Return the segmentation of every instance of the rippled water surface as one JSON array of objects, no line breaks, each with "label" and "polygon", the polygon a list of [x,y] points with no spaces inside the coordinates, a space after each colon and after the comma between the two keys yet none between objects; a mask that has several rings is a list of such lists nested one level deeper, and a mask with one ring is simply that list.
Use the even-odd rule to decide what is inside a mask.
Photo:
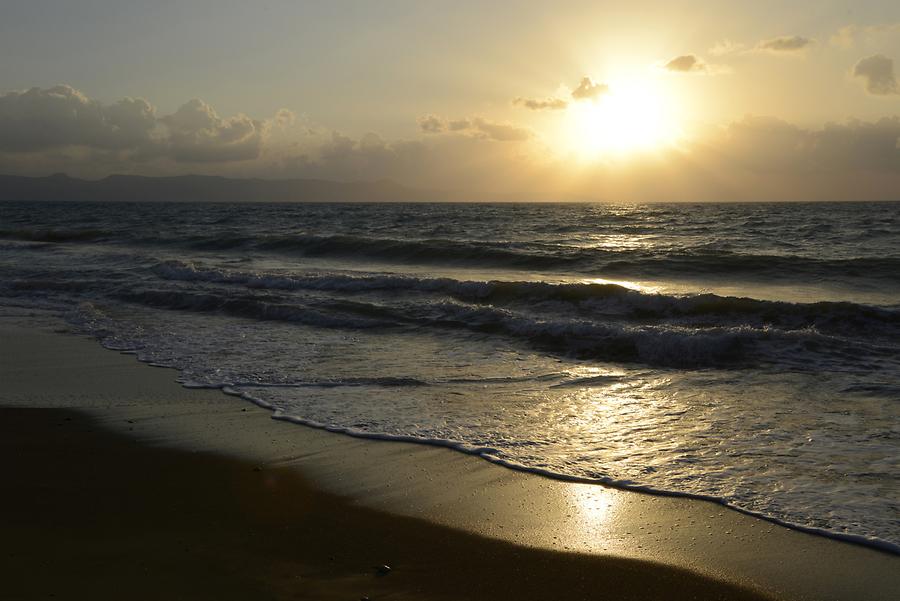
[{"label": "rippled water surface", "polygon": [[900,545],[900,203],[689,205],[324,205],[63,203],[0,203],[0,303],[54,309],[113,348],[135,350],[147,361],[179,368],[187,385],[222,387],[276,410],[275,416],[356,433],[431,441],[528,469],[721,499],[731,505],[792,524],[862,537],[891,548]]}]

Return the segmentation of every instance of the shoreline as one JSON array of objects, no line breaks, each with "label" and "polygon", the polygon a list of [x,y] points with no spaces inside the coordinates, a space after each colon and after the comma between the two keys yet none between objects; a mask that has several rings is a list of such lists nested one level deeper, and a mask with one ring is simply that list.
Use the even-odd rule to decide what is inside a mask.
[{"label": "shoreline", "polygon": [[78,599],[115,598],[127,589],[129,599],[455,599],[592,599],[601,591],[605,599],[712,599],[752,601],[771,599],[744,588],[652,562],[531,549],[353,505],[314,488],[290,468],[259,469],[251,464],[210,454],[148,447],[101,427],[88,415],[68,409],[0,408],[0,449],[5,454],[27,450],[27,459],[5,467],[0,504],[4,516],[15,515],[15,520],[0,519],[6,551],[2,574],[4,595],[18,600],[51,598]]},{"label": "shoreline", "polygon": [[210,388],[252,403],[266,410],[272,411],[272,419],[327,432],[366,440],[415,444],[447,449],[475,457],[504,468],[562,482],[602,486],[623,491],[662,497],[708,502],[753,518],[795,531],[831,539],[895,555],[900,556],[900,545],[878,538],[796,524],[730,504],[720,497],[655,488],[651,486],[618,481],[612,478],[588,478],[531,467],[511,461],[497,458],[476,448],[471,449],[462,443],[446,440],[431,440],[399,435],[376,434],[345,428],[335,427],[282,414],[271,405],[240,393],[231,391],[225,386],[221,388]]},{"label": "shoreline", "polygon": [[[149,448],[166,448],[261,462],[264,470],[285,469],[296,473],[316,489],[356,507],[410,519],[489,540],[501,540],[519,549],[661,564],[788,599],[889,599],[900,584],[900,558],[885,552],[778,526],[713,502],[653,495],[592,484],[575,483],[498,467],[481,458],[427,445],[336,436],[329,432],[287,424],[215,390],[186,389],[174,383],[171,373],[152,369],[129,356],[112,352],[83,337],[25,330],[3,319],[0,325],[4,340],[16,340],[18,348],[14,355],[5,343],[3,368],[17,361],[18,382],[7,373],[3,377],[14,384],[6,399],[15,407],[27,402],[85,411],[103,428],[111,429],[143,442]],[[96,382],[79,382],[74,372],[89,370],[102,377]],[[57,366],[39,365],[53,355]],[[51,383],[47,369],[56,369]]]}]

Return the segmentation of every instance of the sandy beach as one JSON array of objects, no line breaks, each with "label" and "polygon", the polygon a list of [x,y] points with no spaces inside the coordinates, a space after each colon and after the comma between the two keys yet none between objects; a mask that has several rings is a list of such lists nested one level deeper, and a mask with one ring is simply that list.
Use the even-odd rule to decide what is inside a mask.
[{"label": "sandy beach", "polygon": [[595,485],[569,483],[510,470],[446,449],[403,443],[361,440],[270,419],[269,412],[216,390],[188,390],[174,382],[178,372],[148,366],[39,318],[7,317],[0,327],[3,430],[2,531],[7,542],[1,577],[7,598],[276,599],[763,599],[891,599],[900,586],[900,558],[888,553],[783,528],[712,503],[647,495]]}]

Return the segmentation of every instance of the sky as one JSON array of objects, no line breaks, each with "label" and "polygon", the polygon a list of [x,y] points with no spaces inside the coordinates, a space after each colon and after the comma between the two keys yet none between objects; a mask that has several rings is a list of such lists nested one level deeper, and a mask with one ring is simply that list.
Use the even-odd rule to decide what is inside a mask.
[{"label": "sky", "polygon": [[587,2],[278,1],[234,2],[230,0],[173,2],[0,0],[0,174],[43,175],[59,172],[93,179],[116,173],[171,175],[193,173],[262,178],[321,178],[345,181],[391,179],[411,187],[450,191],[461,199],[657,201],[900,199],[900,4],[894,0],[693,1]]}]

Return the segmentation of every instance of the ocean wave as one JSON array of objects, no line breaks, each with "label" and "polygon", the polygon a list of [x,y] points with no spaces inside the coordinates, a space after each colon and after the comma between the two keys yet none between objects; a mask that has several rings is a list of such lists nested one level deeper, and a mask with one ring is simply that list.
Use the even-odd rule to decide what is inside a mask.
[{"label": "ocean wave", "polygon": [[563,356],[668,367],[726,367],[743,365],[748,361],[772,359],[776,352],[782,364],[803,367],[814,355],[825,356],[839,354],[845,362],[874,355],[891,357],[894,349],[838,339],[810,329],[791,331],[768,326],[724,325],[701,327],[662,323],[642,324],[564,316],[547,317],[501,307],[445,301],[405,302],[395,304],[336,298],[316,299],[292,299],[280,296],[171,290],[128,290],[115,291],[113,298],[162,309],[202,312],[217,312],[233,316],[260,320],[292,322],[314,327],[355,330],[370,329],[433,329],[456,330],[517,340],[533,348]]},{"label": "ocean wave", "polygon": [[429,383],[412,377],[359,377],[308,381],[268,382],[236,380],[229,380],[224,383],[220,382],[212,383],[183,377],[178,380],[182,385],[188,388],[220,388],[224,386],[235,387],[276,388],[328,388],[372,386],[390,388],[415,387],[425,387],[430,385]]},{"label": "ocean wave", "polygon": [[496,242],[443,239],[429,239],[425,240],[382,238],[350,235],[326,235],[299,234],[295,235],[272,235],[256,236],[228,235],[211,237],[201,236],[185,241],[190,248],[197,250],[221,250],[236,249],[278,252],[310,257],[328,257],[374,259],[408,263],[443,264],[496,265],[507,267],[536,268],[549,268],[569,266],[583,259],[581,252],[564,253],[558,247],[551,252],[542,252],[528,249],[525,244],[510,242]]},{"label": "ocean wave", "polygon": [[398,238],[349,234],[278,233],[262,234],[229,229],[200,234],[162,235],[113,229],[59,227],[46,229],[29,228],[0,230],[0,239],[53,243],[104,243],[183,249],[190,251],[259,252],[318,258],[337,258],[350,261],[380,261],[401,264],[442,265],[547,271],[562,270],[567,272],[622,277],[689,277],[722,275],[773,278],[784,280],[807,277],[876,280],[900,284],[900,256],[814,256],[804,253],[743,252],[723,247],[719,242],[697,243],[679,248],[651,247],[620,248],[596,246],[591,238],[565,243],[523,239]]},{"label": "ocean wave", "polygon": [[186,243],[190,248],[198,250],[223,250],[234,249],[278,252],[310,257],[335,257],[347,259],[376,260],[414,264],[441,264],[545,270],[564,269],[582,272],[599,270],[610,275],[629,275],[637,273],[698,275],[723,274],[775,274],[784,279],[803,273],[837,273],[843,276],[874,278],[900,281],[900,257],[863,257],[829,258],[793,255],[744,253],[701,246],[662,253],[651,249],[614,249],[585,245],[539,244],[529,241],[500,241],[441,239],[402,239],[349,235],[315,235],[309,234],[249,236],[230,234],[192,238]]},{"label": "ocean wave", "polygon": [[372,319],[355,318],[345,315],[333,315],[308,307],[293,305],[273,299],[269,300],[256,297],[243,297],[225,296],[208,293],[172,290],[120,290],[111,295],[119,300],[157,308],[198,312],[219,312],[230,315],[268,321],[280,321],[300,323],[313,326],[329,328],[366,329],[380,326],[391,325]]},{"label": "ocean wave", "polygon": [[[823,522],[812,519],[796,508],[754,503],[754,496],[740,496],[717,487],[679,486],[677,482],[653,478],[649,471],[644,479],[620,475],[610,466],[540,461],[514,452],[514,448],[539,444],[533,439],[516,440],[512,437],[483,436],[476,438],[424,433],[413,430],[409,432],[369,428],[365,422],[352,419],[341,420],[309,415],[284,406],[269,394],[270,388],[318,386],[375,386],[384,387],[429,385],[414,378],[353,378],[328,382],[294,382],[268,385],[253,381],[228,381],[193,382],[182,373],[181,383],[189,387],[217,388],[230,395],[240,397],[272,412],[274,419],[312,427],[360,438],[405,442],[444,447],[475,456],[504,467],[565,481],[589,484],[600,484],[658,495],[707,500],[735,510],[801,531],[868,546],[895,553],[900,552],[900,547],[889,530],[880,537],[870,528],[861,525],[847,531],[839,522]],[[84,306],[84,311],[95,318],[105,319],[104,315],[91,306]],[[574,386],[591,385],[592,377],[571,381]],[[116,343],[103,338],[103,345],[117,349]],[[558,380],[561,374],[547,374],[549,380]],[[137,355],[139,360],[153,362],[148,358]],[[172,367],[171,362],[159,364]]]},{"label": "ocean wave", "polygon": [[0,230],[0,238],[33,242],[57,243],[72,242],[91,242],[114,238],[120,236],[121,232],[99,229],[45,229],[25,228],[23,229],[8,229]]},{"label": "ocean wave", "polygon": [[824,278],[836,277],[840,279],[848,278],[877,279],[895,283],[900,282],[900,257],[866,257],[824,258],[786,254],[748,254],[723,250],[696,249],[660,254],[631,253],[622,251],[595,265],[609,275],[628,275],[638,273],[662,276],[673,274],[692,277],[722,275],[765,276],[772,279],[793,280],[799,276],[808,277],[811,273]]},{"label": "ocean wave", "polygon": [[[313,290],[351,294],[378,291],[407,291],[442,294],[465,303],[505,306],[527,306],[532,310],[540,309],[540,303],[560,303],[574,306],[584,315],[640,321],[676,320],[684,325],[733,325],[746,324],[758,327],[771,326],[793,330],[815,328],[820,331],[853,336],[868,334],[878,337],[900,336],[900,310],[843,302],[795,303],[703,294],[681,296],[644,293],[611,283],[552,283],[536,281],[468,281],[449,278],[424,278],[389,275],[355,276],[328,273],[293,276],[239,272],[201,268],[189,263],[170,261],[155,265],[154,272],[165,279],[238,285],[253,289],[288,290]],[[566,309],[552,304],[544,307],[549,311]]]},{"label": "ocean wave", "polygon": [[[186,385],[221,388],[227,393],[241,396],[273,411],[275,418],[355,436],[412,442],[444,446],[475,455],[507,467],[576,482],[599,483],[657,494],[705,499],[800,530],[830,536],[895,552],[899,548],[887,529],[883,537],[875,536],[876,530],[859,526],[846,532],[839,523],[812,519],[794,508],[755,503],[754,496],[738,496],[719,487],[680,486],[676,481],[656,478],[649,472],[642,478],[620,474],[610,466],[540,461],[535,457],[514,452],[516,446],[534,444],[530,439],[519,440],[487,436],[475,437],[444,435],[413,430],[370,429],[364,420],[329,418],[328,413],[312,415],[286,407],[268,393],[272,388],[324,386],[370,386],[383,387],[432,385],[416,378],[355,378],[275,384],[229,378],[199,382],[183,377],[179,380]],[[140,347],[134,343],[124,345],[115,336],[116,328],[101,311],[90,305],[82,307],[87,319],[96,320],[100,326],[112,328],[112,337],[106,338],[103,330],[92,329],[93,333],[101,337],[105,346],[132,350]],[[607,374],[595,382],[596,377],[578,378],[567,383],[574,386],[606,385]],[[138,355],[139,359],[160,365],[177,366],[178,360],[171,358],[160,363],[151,355]],[[566,374],[554,373],[535,377],[553,382],[564,380]]]}]

